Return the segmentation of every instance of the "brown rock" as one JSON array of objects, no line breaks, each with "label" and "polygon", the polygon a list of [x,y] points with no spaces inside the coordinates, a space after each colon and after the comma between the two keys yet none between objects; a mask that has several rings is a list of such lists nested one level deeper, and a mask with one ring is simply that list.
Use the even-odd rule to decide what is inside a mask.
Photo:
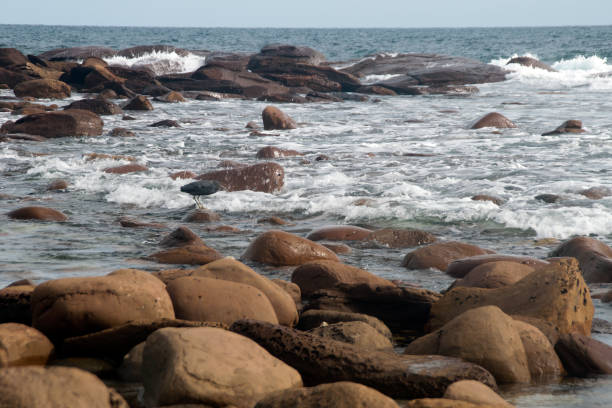
[{"label": "brown rock", "polygon": [[291,129],[295,129],[297,125],[294,120],[277,108],[272,106],[267,106],[262,113],[263,124],[265,130],[274,130]]},{"label": "brown rock", "polygon": [[597,239],[582,236],[573,238],[563,243],[549,254],[552,257],[575,257],[578,261],[585,281],[589,283],[612,282],[612,248]]},{"label": "brown rock", "polygon": [[85,157],[86,161],[99,160],[104,160],[108,159],[113,160],[123,160],[135,162],[137,159],[131,156],[119,155],[113,155],[102,153],[87,153],[83,155]]},{"label": "brown rock", "polygon": [[519,334],[511,317],[506,315],[497,306],[485,306],[468,310],[448,322],[440,329],[416,340],[408,345],[405,350],[405,354],[429,355],[434,354],[461,358],[484,367],[493,374],[498,383],[529,383],[531,379],[526,353]]},{"label": "brown rock", "polygon": [[471,197],[472,200],[477,201],[488,201],[500,206],[503,204],[503,200],[499,198],[493,196],[485,195],[476,195]]},{"label": "brown rock", "polygon": [[270,230],[258,236],[249,246],[241,258],[267,264],[277,266],[284,266],[301,265],[308,262],[318,260],[327,260],[340,261],[333,252],[319,244],[301,237],[283,231],[275,230]]},{"label": "brown rock", "polygon": [[122,114],[123,110],[117,105],[105,99],[95,98],[97,99],[84,99],[73,102],[64,108],[64,110],[73,109],[78,109],[90,111],[99,115],[109,115]]},{"label": "brown rock", "polygon": [[204,244],[200,237],[188,228],[184,226],[179,227],[163,238],[159,245],[162,247],[169,248],[189,245],[196,244]]},{"label": "brown rock", "polygon": [[123,107],[124,110],[143,111],[150,111],[154,109],[151,103],[145,96],[141,95],[137,95],[125,104]]},{"label": "brown rock", "polygon": [[125,228],[167,228],[166,224],[156,223],[150,223],[144,222],[126,217],[121,217],[119,220],[120,225]]},{"label": "brown rock", "polygon": [[444,398],[454,400],[469,402],[478,405],[494,406],[498,408],[512,408],[513,406],[508,403],[493,390],[487,386],[477,381],[469,380],[463,380],[451,384],[444,393]]},{"label": "brown rock", "polygon": [[8,217],[14,219],[27,220],[31,219],[35,220],[50,221],[65,221],[69,218],[59,211],[50,208],[37,206],[31,206],[29,207],[25,207],[14,210],[8,213]]},{"label": "brown rock", "polygon": [[519,334],[525,350],[532,382],[546,382],[559,380],[564,373],[563,366],[551,343],[545,335],[536,327],[516,319],[513,323]]},{"label": "brown rock", "polygon": [[[301,307],[301,291],[298,285],[291,282],[280,279],[272,279],[271,281],[278,286],[283,289],[286,293],[290,295],[296,306],[299,310]],[[280,314],[277,310],[277,316]],[[284,323],[281,321],[279,322],[282,324]]]},{"label": "brown rock", "polygon": [[612,189],[604,186],[597,186],[593,187],[580,191],[578,193],[590,199],[594,200],[598,200],[612,195]]},{"label": "brown rock", "polygon": [[259,126],[255,121],[251,121],[247,123],[245,127],[247,129],[258,129],[259,127]]},{"label": "brown rock", "polygon": [[117,137],[134,137],[135,133],[125,128],[117,127],[119,128],[113,128],[110,133],[110,136]]},{"label": "brown rock", "polygon": [[215,180],[222,184],[226,191],[235,191],[248,190],[272,193],[281,189],[284,184],[284,171],[283,167],[275,163],[267,162],[245,167],[234,168],[207,173],[196,176],[200,180]]},{"label": "brown rock", "polygon": [[34,290],[34,285],[24,284],[25,285],[13,286],[9,286],[3,289],[0,289],[0,323],[6,323],[10,322],[21,323],[28,325],[31,325],[32,318],[31,309],[31,295]]},{"label": "brown rock", "polygon": [[97,331],[124,324],[130,321],[142,319],[175,318],[171,301],[162,282],[148,273],[130,269],[122,269],[105,276],[81,278],[66,278],[49,281],[37,286],[32,295],[32,306],[33,326],[52,339],[71,337]]},{"label": "brown rock", "polygon": [[258,402],[255,408],[289,408],[293,407],[306,408],[366,408],[370,407],[385,408],[400,408],[393,400],[381,393],[373,389],[360,384],[349,382],[337,382],[329,384],[323,384],[315,387],[291,389],[271,394]]},{"label": "brown rock", "polygon": [[498,288],[514,284],[535,270],[532,266],[526,265],[521,263],[504,261],[496,261],[482,264],[472,269],[464,278],[457,281],[452,287],[468,287],[491,288]]},{"label": "brown rock", "polygon": [[601,298],[601,301],[604,303],[608,303],[612,302],[612,290],[610,290],[604,294]]},{"label": "brown rock", "polygon": [[612,347],[606,344],[591,338],[581,333],[574,332],[561,335],[559,342],[555,345],[555,349],[568,373],[573,376],[586,377],[598,374],[612,374]]},{"label": "brown rock", "polygon": [[268,217],[262,218],[257,220],[258,223],[266,223],[276,225],[290,225],[290,223],[276,216],[271,216],[273,217]]},{"label": "brown rock", "polygon": [[467,275],[470,271],[479,266],[487,263],[496,262],[512,262],[529,266],[535,269],[547,266],[548,262],[537,259],[532,257],[507,255],[489,254],[481,255],[470,256],[454,260],[450,263],[446,269],[446,273],[451,276],[457,278],[462,278]]},{"label": "brown rock", "polygon": [[9,88],[13,88],[18,84],[22,82],[31,80],[36,79],[29,75],[19,72],[17,72],[0,67],[0,83],[4,85],[5,84]]},{"label": "brown rock", "polygon": [[71,94],[71,87],[64,82],[52,79],[36,79],[34,80],[22,82],[16,85],[14,89],[14,92],[17,97],[31,97],[38,98],[61,99],[68,98]]},{"label": "brown rock", "polygon": [[338,254],[350,254],[353,250],[348,246],[344,244],[323,243],[321,244],[335,253]]},{"label": "brown rock", "polygon": [[335,340],[343,342],[367,349],[378,350],[387,350],[392,349],[393,345],[389,339],[367,323],[359,321],[353,321],[351,322],[341,322],[330,324],[326,324],[309,330],[309,332],[327,339]]},{"label": "brown rock", "polygon": [[415,250],[407,254],[402,261],[402,266],[411,269],[419,269],[436,268],[443,271],[447,269],[448,265],[454,260],[471,256],[491,253],[493,252],[474,245],[453,241],[449,242],[435,243]]},{"label": "brown rock", "polygon": [[196,208],[185,216],[183,219],[184,222],[201,223],[206,223],[211,222],[218,221],[222,218],[218,214],[210,210]]},{"label": "brown rock", "polygon": [[285,157],[298,156],[302,156],[303,154],[294,150],[281,149],[271,146],[267,146],[261,149],[256,153],[256,158],[261,159],[273,159]]},{"label": "brown rock", "polygon": [[529,275],[513,285],[494,289],[470,288],[455,288],[443,295],[441,299],[432,306],[429,324],[431,329],[437,329],[465,311],[477,307],[488,305],[496,305],[507,314],[533,317],[550,322],[562,333],[577,331],[588,335],[591,330],[592,321],[594,310],[589,291],[582,277],[576,260],[569,258],[563,258]]},{"label": "brown rock", "polygon": [[156,101],[168,103],[179,103],[184,102],[186,101],[182,94],[179,92],[173,91],[171,91],[163,95],[154,98]]},{"label": "brown rock", "polygon": [[104,169],[104,173],[115,174],[126,174],[130,173],[148,171],[149,169],[145,166],[138,164],[128,164]]},{"label": "brown rock", "polygon": [[487,405],[475,404],[469,402],[456,400],[452,399],[442,398],[425,398],[421,399],[417,399],[406,402],[405,408],[483,408],[488,407]]},{"label": "brown rock", "polygon": [[367,240],[373,242],[392,248],[406,248],[413,247],[425,244],[430,244],[436,241],[436,237],[431,234],[424,231],[413,229],[394,229],[388,228],[374,231],[367,238]]},{"label": "brown rock", "polygon": [[178,172],[172,173],[169,177],[173,179],[173,180],[182,179],[192,179],[196,178],[196,176],[193,172],[189,171],[180,171]]},{"label": "brown rock", "polygon": [[221,254],[215,250],[205,245],[204,241],[198,236],[186,227],[181,226],[169,234],[160,242],[160,246],[168,249],[150,255],[151,258],[160,263],[171,264],[203,265],[222,258]]},{"label": "brown rock", "polygon": [[173,120],[165,119],[167,120],[158,121],[148,126],[152,127],[181,127],[179,123],[177,121]]},{"label": "brown rock", "polygon": [[53,180],[47,185],[46,190],[49,191],[66,190],[68,187],[68,182],[62,179],[56,179],[54,180]]},{"label": "brown rock", "polygon": [[26,365],[45,365],[53,352],[54,348],[53,344],[42,333],[35,329],[25,325],[17,323],[0,324],[0,368],[11,367]]},{"label": "brown rock", "polygon": [[582,128],[582,122],[579,120],[568,120],[563,123],[558,127],[554,130],[549,132],[543,133],[542,136],[554,135],[568,133],[582,133],[586,132]]},{"label": "brown rock", "polygon": [[0,130],[10,133],[22,133],[41,136],[48,138],[53,138],[71,136],[98,136],[102,134],[103,123],[99,116],[92,112],[74,109],[63,111],[39,113],[28,115],[19,119],[13,123],[6,122]]},{"label": "brown rock", "polygon": [[145,390],[144,400],[147,406],[161,406],[185,403],[203,403],[221,407],[231,405],[241,408],[250,408],[265,395],[272,392],[301,386],[302,382],[298,372],[272,356],[254,342],[242,336],[221,329],[207,328],[176,329],[167,328],[156,331],[148,339],[144,350],[142,371]]},{"label": "brown rock", "polygon": [[13,65],[18,65],[27,64],[28,60],[25,55],[18,50],[14,48],[0,48],[0,67],[5,67]]},{"label": "brown rock", "polygon": [[380,320],[373,316],[357,313],[342,312],[329,310],[318,310],[312,309],[303,313],[300,317],[298,328],[301,330],[308,330],[316,328],[320,326],[324,323],[331,324],[342,322],[362,322],[368,324],[389,340],[392,340],[392,334],[388,327]]},{"label": "brown rock", "polygon": [[478,129],[487,127],[502,128],[516,128],[517,126],[506,117],[496,112],[492,112],[479,119],[476,123],[471,126],[471,129]]},{"label": "brown rock", "polygon": [[0,369],[0,387],[3,391],[0,395],[0,406],[15,408],[48,407],[95,408],[130,408],[124,399],[115,391],[106,387],[103,382],[94,375],[75,368],[59,367],[52,367],[48,368],[29,366]]},{"label": "brown rock", "polygon": [[520,57],[515,57],[509,60],[506,65],[511,64],[518,64],[523,66],[542,69],[551,72],[558,72],[546,64],[536,59],[531,57],[522,56]]},{"label": "brown rock", "polygon": [[310,233],[306,238],[313,241],[325,240],[330,241],[363,241],[367,239],[373,231],[371,230],[355,226],[345,225],[347,226],[333,226],[321,228]]}]

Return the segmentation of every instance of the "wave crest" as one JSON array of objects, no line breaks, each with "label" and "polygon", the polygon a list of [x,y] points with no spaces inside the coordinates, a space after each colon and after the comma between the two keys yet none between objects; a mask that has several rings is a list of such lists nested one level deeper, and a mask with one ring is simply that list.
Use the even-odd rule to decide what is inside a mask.
[{"label": "wave crest", "polygon": [[130,57],[116,56],[103,58],[110,65],[114,65],[125,66],[131,68],[149,68],[157,75],[164,75],[168,74],[192,72],[205,65],[206,57],[189,53],[183,56],[178,54],[174,51],[169,52],[165,51],[155,51],[134,57]]}]

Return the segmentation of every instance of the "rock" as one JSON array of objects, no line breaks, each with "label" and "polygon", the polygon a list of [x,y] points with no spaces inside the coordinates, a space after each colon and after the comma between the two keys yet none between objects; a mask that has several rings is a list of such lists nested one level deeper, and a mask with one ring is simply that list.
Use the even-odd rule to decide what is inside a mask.
[{"label": "rock", "polygon": [[60,179],[54,179],[47,185],[46,189],[47,191],[51,191],[66,190],[68,187],[68,183],[66,180]]},{"label": "rock", "polygon": [[546,203],[556,203],[560,201],[561,201],[561,197],[559,195],[553,194],[541,194],[536,196],[535,195],[534,199],[545,202]]},{"label": "rock", "polygon": [[265,395],[272,392],[302,386],[302,381],[298,372],[272,356],[250,339],[221,329],[207,328],[175,329],[167,328],[156,331],[148,338],[144,349],[142,373],[145,390],[144,400],[147,406],[160,406],[185,403],[202,403],[220,406],[233,405],[237,407],[250,408]]},{"label": "rock", "polygon": [[87,153],[82,156],[84,157],[86,161],[101,160],[118,160],[116,161],[123,160],[133,162],[137,160],[136,158],[131,156],[117,155],[113,155],[102,153]]},{"label": "rock", "polygon": [[88,357],[64,357],[54,359],[48,366],[52,366],[71,367],[85,371],[95,375],[99,378],[108,378],[114,375],[115,371],[115,364],[105,360]]},{"label": "rock", "polygon": [[128,58],[132,58],[141,57],[147,54],[164,53],[175,53],[180,56],[186,57],[191,53],[189,51],[169,45],[157,44],[159,45],[142,45],[128,48],[120,50],[117,55]]},{"label": "rock", "polygon": [[484,255],[478,255],[461,258],[453,261],[447,266],[446,273],[449,275],[456,278],[462,278],[475,268],[481,265],[493,262],[512,262],[529,266],[535,269],[547,266],[549,263],[546,261],[540,260],[536,258],[525,256],[519,256],[495,254],[486,254]]},{"label": "rock", "polygon": [[7,126],[9,122],[5,123],[0,130],[9,133],[22,133],[42,136],[48,138],[53,138],[71,136],[98,136],[102,134],[103,122],[99,116],[92,112],[83,110],[72,109],[64,111],[39,113],[32,114],[21,118]]},{"label": "rock", "polygon": [[604,186],[598,187],[592,187],[581,191],[578,193],[590,199],[594,200],[598,200],[612,195],[612,189]]},{"label": "rock", "polygon": [[137,95],[125,104],[123,107],[124,110],[141,111],[150,111],[154,109],[151,103],[145,96],[141,95]]},{"label": "rock", "polygon": [[110,89],[104,89],[98,94],[98,98],[105,99],[117,99],[118,97],[117,93],[114,90]]},{"label": "rock", "polygon": [[0,325],[0,368],[28,365],[45,365],[54,351],[54,345],[42,333],[35,329],[25,325],[17,323],[5,323]]},{"label": "rock", "polygon": [[165,119],[167,120],[158,121],[148,126],[152,127],[181,127],[179,123],[177,121],[173,120]]},{"label": "rock", "polygon": [[5,67],[14,65],[18,65],[27,64],[28,60],[25,55],[18,50],[14,48],[0,48],[0,67]]},{"label": "rock", "polygon": [[362,348],[376,350],[387,350],[392,349],[393,345],[391,341],[367,323],[359,321],[353,321],[351,322],[341,322],[325,325],[309,330],[309,332],[318,336],[328,339],[336,340],[357,346]]},{"label": "rock", "polygon": [[586,237],[582,236],[573,238],[563,243],[548,255],[552,257],[575,257],[578,261],[585,281],[589,283],[612,282],[612,248],[600,241],[590,237]]},{"label": "rock", "polygon": [[421,230],[411,229],[396,229],[388,228],[374,231],[367,238],[368,241],[373,242],[392,248],[404,248],[413,247],[425,244],[430,244],[436,241],[438,239],[431,234]]},{"label": "rock", "polygon": [[144,222],[126,217],[121,217],[119,220],[120,225],[125,228],[167,228],[166,224],[156,223],[150,223]]},{"label": "rock", "polygon": [[218,221],[222,218],[218,214],[210,210],[197,208],[187,214],[183,219],[184,222],[201,223],[206,223],[211,222]]},{"label": "rock", "polygon": [[438,356],[399,356],[382,351],[369,351],[364,353],[362,348],[281,326],[249,320],[242,320],[233,324],[231,330],[250,338],[266,349],[270,353],[299,371],[307,386],[339,381],[353,381],[375,389],[391,397],[406,399],[436,395],[440,397],[449,384],[460,379],[476,379],[495,388],[495,382],[490,373],[478,366],[455,359]]},{"label": "rock", "polygon": [[117,105],[107,100],[103,99],[84,99],[73,102],[64,108],[65,110],[70,109],[80,109],[90,111],[95,113],[99,115],[109,115],[122,114],[123,110]]},{"label": "rock", "polygon": [[482,264],[470,270],[463,278],[456,281],[453,287],[468,287],[491,288],[498,288],[514,284],[535,270],[532,266],[516,262],[500,261],[495,261]]},{"label": "rock", "polygon": [[303,154],[298,152],[294,150],[281,149],[271,146],[267,146],[261,149],[256,153],[256,158],[261,159],[274,159],[284,157],[299,156],[303,156]]},{"label": "rock", "polygon": [[610,290],[604,294],[601,298],[602,303],[608,303],[612,302],[612,289]]},{"label": "rock", "polygon": [[194,179],[196,178],[196,174],[190,171],[181,171],[170,174],[169,177],[174,180],[181,179]]},{"label": "rock", "polygon": [[186,227],[182,226],[169,233],[160,243],[160,247],[169,248],[148,256],[159,263],[174,264],[203,265],[222,258],[222,255],[217,251],[209,247],[194,233]]},{"label": "rock", "polygon": [[586,132],[582,128],[582,122],[579,120],[568,120],[563,123],[558,127],[554,130],[549,132],[543,133],[542,136],[554,135],[568,133],[582,133]]},{"label": "rock", "polygon": [[260,55],[268,57],[277,57],[288,60],[293,63],[303,63],[313,65],[319,65],[325,61],[325,56],[321,53],[309,47],[280,44],[274,43],[276,44],[269,44],[263,47],[260,52]]},{"label": "rock", "polygon": [[502,128],[516,128],[517,126],[506,117],[496,112],[492,112],[484,116],[471,126],[471,129],[478,129],[487,127]]},{"label": "rock", "polygon": [[293,271],[291,280],[299,286],[303,297],[308,297],[319,289],[332,289],[339,284],[367,284],[373,287],[380,286],[396,286],[391,282],[360,268],[344,264],[335,260],[317,260],[304,263]]},{"label": "rock", "polygon": [[104,383],[94,375],[75,368],[61,367],[53,367],[49,368],[30,366],[9,368],[0,370],[0,389],[4,390],[0,396],[0,406],[15,408],[48,407],[95,408],[130,408],[124,399],[115,391],[106,387]]},{"label": "rock", "polygon": [[135,382],[142,383],[142,377],[141,373],[144,349],[146,344],[144,341],[135,346],[125,355],[121,364],[117,371],[117,373],[120,379],[126,382]]},{"label": "rock", "polygon": [[257,223],[263,224],[264,223],[275,225],[294,225],[284,220],[277,216],[270,216],[272,217],[267,217],[261,218],[257,220]]},{"label": "rock", "polygon": [[528,365],[531,377],[531,381],[540,383],[554,381],[558,381],[563,375],[565,371],[561,362],[548,338],[536,327],[522,321],[516,320],[512,323],[518,332],[524,347],[526,353]]},{"label": "rock", "polygon": [[93,92],[99,92],[105,89],[113,89],[119,95],[132,93],[127,89],[121,89],[125,80],[115,75],[106,67],[98,63],[93,63],[89,65],[80,65],[73,68],[61,76],[60,80],[78,89],[85,90],[89,90]]},{"label": "rock", "polygon": [[171,301],[162,282],[148,273],[130,269],[122,269],[105,276],[80,278],[66,278],[48,281],[36,287],[32,295],[32,308],[33,326],[47,335],[51,339],[65,338],[89,333],[124,324],[130,321],[144,319],[175,318]]},{"label": "rock", "polygon": [[463,380],[451,384],[444,393],[444,398],[454,400],[469,402],[478,405],[494,406],[498,408],[512,408],[513,406],[508,403],[489,387],[477,381],[469,380]]},{"label": "rock", "polygon": [[131,173],[148,171],[149,169],[145,166],[138,164],[129,164],[114,167],[110,167],[103,170],[105,173],[114,174],[126,174]]},{"label": "rock", "polygon": [[493,253],[492,252],[474,245],[455,241],[445,242],[431,244],[408,253],[404,258],[401,265],[409,269],[420,269],[435,268],[444,271],[452,261],[470,256]]},{"label": "rock", "polygon": [[313,241],[325,240],[330,241],[366,241],[370,235],[374,231],[356,226],[344,225],[341,226],[334,226],[321,228],[310,233],[306,238]]},{"label": "rock", "polygon": [[216,180],[221,183],[226,191],[237,191],[246,190],[259,191],[267,193],[272,193],[281,189],[284,184],[284,171],[283,167],[275,163],[266,162],[250,166],[226,169],[202,174],[196,177],[200,180]]},{"label": "rock", "polygon": [[358,313],[341,312],[330,310],[318,310],[312,309],[303,313],[300,317],[298,328],[301,330],[310,330],[318,327],[325,323],[331,324],[343,322],[362,322],[368,324],[389,340],[392,340],[392,334],[389,328],[380,320],[374,316]]},{"label": "rock", "polygon": [[64,82],[52,79],[36,79],[33,80],[22,82],[16,85],[14,89],[15,95],[21,98],[26,97],[57,99],[63,99],[71,96],[71,88]]},{"label": "rock", "polygon": [[258,236],[249,246],[242,256],[243,259],[254,261],[275,266],[284,266],[301,265],[308,262],[318,260],[326,260],[339,261],[338,257],[331,251],[321,245],[306,239],[283,231],[275,230],[270,230]]},{"label": "rock", "polygon": [[9,88],[13,88],[20,83],[23,82],[36,79],[24,73],[13,71],[0,67],[0,83],[7,86]]},{"label": "rock", "polygon": [[158,102],[173,103],[179,103],[184,102],[186,101],[182,94],[179,92],[174,91],[170,91],[170,92],[163,94],[165,95],[157,96],[153,99]]},{"label": "rock", "polygon": [[331,250],[335,253],[338,254],[350,254],[353,250],[348,246],[344,244],[326,243],[322,243],[322,245]]},{"label": "rock", "polygon": [[487,405],[474,404],[469,402],[450,399],[444,398],[425,398],[421,399],[416,399],[409,401],[403,406],[406,408],[479,408],[490,407]]},{"label": "rock", "polygon": [[452,319],[438,330],[415,340],[405,348],[404,354],[431,355],[441,355],[461,358],[467,361],[480,365],[492,373],[498,383],[529,383],[531,379],[526,353],[520,336],[516,328],[513,324],[513,319],[505,314],[497,306],[485,306],[468,310]]},{"label": "rock", "polygon": [[23,220],[27,220],[58,221],[65,221],[69,218],[61,212],[50,208],[38,206],[30,206],[17,209],[12,211],[7,214],[9,218]]},{"label": "rock", "polygon": [[61,48],[47,51],[37,56],[40,58],[51,61],[80,60],[84,60],[90,57],[94,57],[103,58],[115,56],[117,52],[111,48],[100,46],[80,46],[82,47]]},{"label": "rock", "polygon": [[400,408],[393,400],[381,393],[373,389],[360,384],[349,382],[335,382],[337,383],[325,384],[309,388],[302,388],[286,390],[268,395],[263,399],[258,402],[255,408],[287,408],[291,407],[310,408],[364,408],[368,407],[387,408]]},{"label": "rock", "polygon": [[477,307],[489,305],[495,305],[507,314],[531,317],[548,321],[562,333],[577,331],[588,335],[591,330],[592,321],[594,310],[589,291],[582,277],[576,260],[571,258],[563,258],[540,269],[536,273],[532,273],[513,285],[494,289],[472,288],[455,288],[447,292],[431,307],[431,317],[428,325],[434,331],[465,311]]},{"label": "rock", "polygon": [[278,324],[277,316],[269,300],[265,294],[253,286],[225,280],[195,276],[187,276],[170,281],[167,286],[167,290],[172,300],[177,318],[186,320],[199,321],[219,322],[231,325],[234,321],[247,318]]},{"label": "rock", "polygon": [[110,133],[110,136],[117,137],[136,137],[135,133],[125,128],[119,127],[117,128],[113,128]]},{"label": "rock", "polygon": [[612,347],[606,344],[580,333],[574,332],[561,335],[558,342],[555,346],[555,350],[559,356],[565,367],[570,375],[580,377],[588,377],[600,374],[612,374]]},{"label": "rock", "polygon": [[7,287],[0,290],[0,323],[9,323],[7,322],[21,323],[27,325],[31,325],[32,318],[31,309],[31,295],[34,290],[34,285],[28,284]]},{"label": "rock", "polygon": [[485,195],[476,195],[471,197],[472,200],[477,201],[488,201],[493,203],[496,205],[500,206],[503,204],[503,200],[499,198],[493,196]]},{"label": "rock", "polygon": [[[277,82],[264,78],[257,73],[249,71],[236,71],[218,66],[205,65],[201,67],[191,75],[191,79],[200,84],[199,90],[205,90],[223,92],[242,95],[247,98],[272,97],[276,95],[281,95],[289,93],[289,89]],[[171,84],[166,83],[166,85],[172,88]]]},{"label": "rock", "polygon": [[[285,291],[291,297],[295,304],[298,310],[301,309],[301,291],[298,285],[291,282],[286,281],[282,279],[272,279],[271,281]],[[281,322],[279,317],[279,324],[284,324]],[[277,316],[279,313],[277,310]]]},{"label": "rock", "polygon": [[259,125],[254,121],[250,121],[246,124],[245,128],[248,129],[259,129]]},{"label": "rock", "polygon": [[542,69],[551,72],[558,72],[552,68],[548,65],[534,58],[522,56],[523,57],[515,57],[509,60],[506,65],[513,64],[517,64],[528,67]]},{"label": "rock", "polygon": [[262,113],[263,124],[265,130],[274,130],[291,129],[295,129],[297,125],[294,120],[277,108],[272,106],[267,106]]}]

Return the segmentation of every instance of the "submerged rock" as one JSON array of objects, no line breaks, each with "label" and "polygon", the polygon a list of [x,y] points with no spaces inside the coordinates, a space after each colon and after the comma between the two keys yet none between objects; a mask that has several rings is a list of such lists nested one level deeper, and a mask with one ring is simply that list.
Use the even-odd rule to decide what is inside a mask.
[{"label": "submerged rock", "polygon": [[551,72],[558,72],[548,65],[534,58],[522,56],[523,57],[516,57],[509,60],[506,65],[513,64],[518,64],[523,66],[541,69]]},{"label": "submerged rock", "polygon": [[517,126],[511,121],[507,118],[501,114],[496,112],[492,112],[484,116],[471,126],[471,129],[478,129],[487,127],[502,128],[516,128]]},{"label": "submerged rock", "polygon": [[586,132],[582,128],[582,122],[579,120],[568,120],[563,123],[558,127],[554,130],[549,132],[543,133],[542,136],[553,135],[568,133],[582,133]]},{"label": "submerged rock", "polygon": [[213,172],[205,173],[196,177],[200,180],[216,180],[221,184],[226,191],[232,191],[249,190],[270,193],[276,192],[282,188],[284,184],[284,171],[283,167],[275,163],[268,162],[244,167],[232,168]]},{"label": "submerged rock", "polygon": [[28,206],[30,207],[25,207],[14,210],[8,213],[8,217],[14,219],[27,220],[31,219],[35,220],[50,221],[65,221],[69,218],[60,211],[50,208],[38,206]]},{"label": "submerged rock", "polygon": [[292,129],[296,129],[296,124],[294,120],[277,108],[272,106],[267,106],[262,113],[263,124],[265,130],[273,130]]},{"label": "submerged rock", "polygon": [[25,116],[13,123],[9,122],[5,123],[0,130],[6,133],[23,133],[41,136],[48,138],[54,138],[70,136],[98,136],[102,134],[103,122],[99,116],[92,112],[78,109],[70,109],[65,111],[53,112],[37,113]]},{"label": "submerged rock", "polygon": [[578,260],[582,274],[586,282],[591,283],[595,283],[612,282],[612,248],[599,240],[589,237],[575,237],[563,243],[549,254],[552,257],[573,257]]}]

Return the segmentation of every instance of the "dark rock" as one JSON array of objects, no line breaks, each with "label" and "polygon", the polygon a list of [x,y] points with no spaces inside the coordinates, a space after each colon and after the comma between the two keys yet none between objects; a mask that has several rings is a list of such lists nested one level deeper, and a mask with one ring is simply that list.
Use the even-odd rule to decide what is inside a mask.
[{"label": "dark rock", "polygon": [[606,344],[591,338],[582,333],[572,333],[561,335],[559,340],[555,346],[555,350],[558,354],[564,366],[570,375],[580,377],[587,377],[599,374],[612,374],[612,347]]},{"label": "dark rock", "polygon": [[267,57],[279,57],[289,59],[295,63],[304,63],[312,65],[318,65],[325,61],[325,58],[323,54],[309,47],[288,45],[284,44],[270,44],[265,46],[261,49],[260,54]]},{"label": "dark rock", "polygon": [[142,95],[138,95],[126,103],[123,107],[124,110],[145,111],[150,111],[154,109],[150,101],[146,97]]},{"label": "dark rock", "polygon": [[247,190],[260,191],[268,193],[272,193],[281,189],[284,184],[284,171],[283,167],[275,163],[268,162],[245,167],[234,168],[207,173],[201,174],[196,178],[200,180],[215,180],[222,184],[223,188],[227,191],[234,191]]},{"label": "dark rock", "polygon": [[59,211],[50,208],[37,206],[32,206],[28,207],[25,207],[12,211],[7,214],[9,218],[23,220],[28,220],[57,221],[65,221],[68,219],[66,215]]},{"label": "dark rock", "polygon": [[399,229],[387,228],[374,231],[366,238],[367,241],[372,242],[392,248],[406,248],[418,246],[435,242],[437,238],[431,234],[421,230],[411,229]]},{"label": "dark rock", "polygon": [[120,50],[117,55],[124,57],[131,58],[142,56],[147,54],[156,53],[175,53],[180,56],[185,56],[189,55],[189,51],[182,49],[169,45],[141,45]]},{"label": "dark rock", "polygon": [[116,56],[116,51],[107,47],[97,46],[83,46],[81,47],[63,48],[51,50],[38,55],[38,57],[46,60],[53,61],[78,60],[84,60],[89,57],[96,57],[100,58]]},{"label": "dark rock", "polygon": [[73,102],[64,108],[64,110],[71,109],[80,109],[90,111],[95,113],[99,115],[109,115],[122,114],[123,110],[117,105],[111,102],[104,99],[97,99],[85,99]]},{"label": "dark rock", "polygon": [[60,179],[54,179],[56,180],[52,180],[47,186],[46,189],[47,191],[51,191],[66,190],[68,187],[68,183],[66,180]]},{"label": "dark rock", "polygon": [[487,127],[502,128],[516,128],[517,126],[506,117],[496,112],[492,112],[484,116],[471,126],[471,129],[478,129]]},{"label": "dark rock", "polygon": [[552,257],[573,257],[578,260],[582,274],[586,282],[591,283],[612,282],[612,248],[597,239],[582,236],[573,238],[563,243],[548,255]]},{"label": "dark rock", "polygon": [[586,132],[582,128],[582,122],[578,120],[568,120],[563,123],[558,127],[554,130],[549,132],[543,133],[542,136],[553,135],[568,133],[582,133]]},{"label": "dark rock", "polygon": [[481,254],[457,259],[450,262],[446,270],[447,274],[455,278],[463,278],[472,270],[477,267],[484,264],[494,262],[513,262],[529,266],[536,269],[548,266],[549,262],[526,256],[519,256],[495,254]]},{"label": "dark rock", "polygon": [[168,235],[160,242],[160,246],[167,249],[157,252],[148,257],[159,263],[172,264],[203,265],[222,258],[223,256],[217,251],[209,247],[194,233],[186,227],[181,226]]},{"label": "dark rock", "polygon": [[380,320],[374,316],[358,313],[342,312],[330,310],[319,310],[311,309],[301,314],[297,328],[301,330],[309,330],[320,326],[324,323],[332,324],[342,322],[350,322],[357,321],[366,323],[378,331],[382,335],[391,340],[392,338],[392,334],[388,327]]},{"label": "dark rock", "polygon": [[102,134],[103,123],[99,116],[92,112],[83,110],[73,109],[57,112],[34,113],[21,118],[14,123],[5,123],[0,130],[10,133],[22,133],[42,136],[48,138],[53,138],[69,136],[97,136]]},{"label": "dark rock", "polygon": [[37,79],[29,75],[19,72],[12,71],[4,68],[0,67],[0,84],[6,84],[9,88],[13,88],[19,83],[35,79]]},{"label": "dark rock", "polygon": [[562,198],[558,195],[554,194],[541,194],[539,195],[534,197],[534,199],[545,202],[546,203],[555,203],[560,202]]},{"label": "dark rock", "polygon": [[291,93],[285,93],[283,94],[266,95],[257,98],[258,101],[268,102],[275,103],[306,103],[310,101],[308,99],[299,95]]},{"label": "dark rock", "polygon": [[27,81],[17,84],[14,88],[14,92],[17,97],[31,97],[38,98],[63,99],[71,96],[71,88],[64,82],[52,79],[36,79],[34,80]]},{"label": "dark rock", "polygon": [[113,128],[110,133],[110,136],[119,137],[136,137],[135,133],[125,128],[118,127],[120,128]]},{"label": "dark rock", "polygon": [[31,307],[31,295],[34,290],[34,285],[25,284],[18,286],[9,286],[3,289],[0,289],[0,323],[6,323],[11,322],[31,325],[32,318]]},{"label": "dark rock", "polygon": [[125,228],[167,228],[166,225],[159,223],[149,223],[143,222],[133,219],[126,217],[121,217],[119,220],[120,225]]},{"label": "dark rock", "polygon": [[279,83],[266,79],[255,73],[249,72],[238,72],[215,66],[210,66],[206,65],[194,72],[191,78],[195,80],[206,81],[210,81],[217,84],[216,89],[203,89],[206,90],[216,91],[219,87],[228,86],[236,92],[225,91],[229,93],[237,93],[245,96],[248,98],[257,98],[263,96],[268,96],[289,93],[289,89]]},{"label": "dark rock", "polygon": [[558,72],[548,65],[534,58],[528,57],[517,57],[510,59],[506,65],[513,64],[518,64],[523,66],[542,69],[551,72]]},{"label": "dark rock", "polygon": [[448,265],[454,260],[471,256],[491,253],[492,251],[487,250],[474,245],[460,242],[451,241],[447,242],[435,243],[415,250],[407,254],[402,261],[402,266],[411,269],[420,269],[435,268],[443,271],[447,269]]},{"label": "dark rock", "polygon": [[158,121],[148,126],[152,127],[181,127],[179,123],[178,122],[174,120],[166,119],[167,120]]},{"label": "dark rock", "polygon": [[503,200],[497,197],[486,195],[476,195],[471,197],[472,200],[477,201],[488,201],[493,203],[496,205],[500,206],[503,204]]},{"label": "dark rock", "polygon": [[14,48],[0,48],[0,67],[7,67],[13,65],[19,65],[26,64],[28,61],[27,57],[18,50]]}]

